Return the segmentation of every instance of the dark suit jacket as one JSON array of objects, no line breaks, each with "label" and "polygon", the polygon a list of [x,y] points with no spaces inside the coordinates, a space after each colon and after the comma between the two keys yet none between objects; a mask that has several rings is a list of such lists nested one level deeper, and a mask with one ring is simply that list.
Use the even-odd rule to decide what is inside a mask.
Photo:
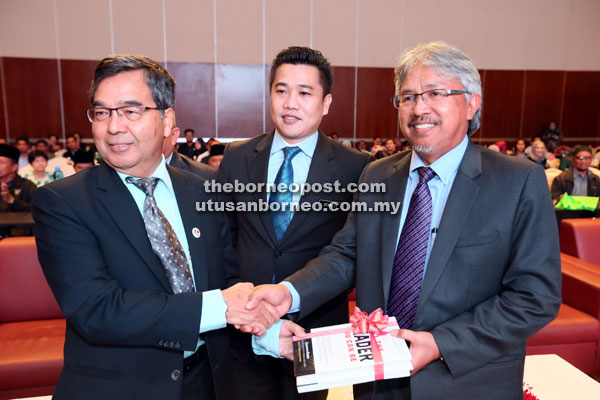
[{"label": "dark suit jacket", "polygon": [[[446,204],[424,277],[413,329],[432,333],[445,361],[434,361],[410,379],[412,399],[522,399],[522,373],[527,339],[556,316],[561,300],[561,278],[557,227],[543,170],[528,161],[507,157],[469,143]],[[301,299],[301,316],[311,312],[323,301],[348,288],[356,277],[358,307],[368,312],[380,307],[386,310],[390,286],[400,214],[364,213],[351,214],[344,227],[317,259],[310,262],[307,267],[288,278],[299,292]],[[410,164],[410,152],[405,152],[371,163],[362,174],[361,182],[386,182],[387,194],[358,194],[357,201],[403,201]]]},{"label": "dark suit jacket", "polygon": [[[307,261],[315,257],[322,248],[329,243],[334,234],[342,227],[347,215],[345,212],[306,212],[296,211],[287,230],[280,243],[276,240],[271,220],[268,212],[241,212],[230,215],[232,228],[234,232],[235,248],[240,267],[240,275],[243,280],[258,284],[271,283],[274,274],[277,282],[303,267]],[[259,183],[267,181],[268,162],[274,133],[270,132],[245,141],[233,142],[227,146],[219,171],[219,179],[223,182]],[[320,132],[307,179],[307,183],[321,183],[339,181],[343,186],[352,182],[356,183],[364,167],[370,159],[368,154],[360,153],[329,139]],[[304,328],[309,328],[347,322],[348,318],[347,295],[344,293],[321,307],[319,311],[299,322]],[[352,193],[311,193],[304,194],[300,202],[340,202],[352,200]],[[238,202],[258,202],[260,198],[266,202],[267,194],[264,190],[260,193],[235,193],[223,199]]]},{"label": "dark suit jacket", "polygon": [[[189,244],[197,289],[197,293],[174,295],[159,258],[154,254],[147,236],[142,217],[131,195],[114,170],[104,164],[83,171],[34,191],[33,216],[36,222],[36,239],[39,259],[50,286],[67,320],[64,356],[64,367],[54,394],[56,399],[180,399],[184,350],[194,351],[197,343],[202,309],[202,291],[223,287],[238,274],[225,217],[219,213],[197,213],[194,202],[209,199],[202,189],[204,180],[190,173],[168,166]],[[221,398],[229,398],[228,342],[227,329],[204,333],[217,394]],[[190,233],[195,226],[201,230],[201,236],[195,239]]]},{"label": "dark suit jacket", "polygon": [[214,179],[216,175],[216,171],[212,168],[205,164],[200,163],[193,160],[177,152],[173,152],[169,165],[178,168],[188,171],[205,179]]},{"label": "dark suit jacket", "polygon": [[[553,180],[551,188],[551,194],[553,199],[558,199],[562,194],[567,193],[572,196],[574,185],[574,169],[571,167],[564,171]],[[600,197],[600,178],[591,171],[588,171],[587,196],[591,196]]]}]

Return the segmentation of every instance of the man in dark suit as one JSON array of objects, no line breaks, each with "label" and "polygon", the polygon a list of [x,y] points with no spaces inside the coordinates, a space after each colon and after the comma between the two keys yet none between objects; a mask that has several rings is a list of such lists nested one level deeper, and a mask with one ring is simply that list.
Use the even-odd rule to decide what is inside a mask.
[{"label": "man in dark suit", "polygon": [[90,95],[92,108],[87,112],[96,146],[105,163],[48,185],[35,193],[33,202],[38,256],[46,277],[67,321],[63,370],[54,393],[55,399],[227,399],[231,397],[230,375],[226,323],[253,326],[257,333],[275,320],[267,313],[260,317],[244,311],[244,303],[253,285],[240,283],[219,291],[237,281],[237,268],[225,216],[219,213],[198,213],[194,204],[211,198],[202,190],[205,179],[165,164],[161,151],[164,139],[170,135],[174,125],[174,79],[164,68],[146,57],[135,55],[115,55],[102,60],[96,69]]},{"label": "man in dark suit", "polygon": [[162,152],[167,163],[171,166],[185,170],[197,175],[205,179],[215,179],[215,171],[207,165],[197,162],[178,152],[174,151],[177,139],[178,138],[180,129],[175,126],[170,136],[166,137],[164,140]]},{"label": "man in dark suit", "polygon": [[[231,143],[226,149],[219,171],[220,181],[232,183],[276,183],[283,167],[286,150],[294,148],[298,151],[291,161],[294,183],[320,184],[338,181],[343,188],[350,183],[356,183],[364,167],[369,160],[369,156],[332,141],[318,130],[321,120],[327,113],[332,100],[331,88],[332,80],[331,67],[326,58],[318,51],[302,47],[291,47],[280,52],[273,61],[270,78],[271,96],[271,116],[276,127],[275,131],[244,141]],[[285,227],[275,229],[272,214],[268,212],[241,212],[230,215],[236,252],[240,265],[240,275],[243,280],[258,284],[276,282],[301,268],[320,251],[343,225],[347,212],[294,211]],[[298,397],[291,363],[262,355],[254,355],[250,345],[250,336],[238,334],[232,341],[234,368],[244,399],[292,399]],[[347,294],[341,293],[299,322],[303,327],[308,328],[348,322]],[[353,194],[339,192],[325,193],[309,192],[303,195],[295,193],[292,201],[304,203],[317,203],[325,207],[334,203],[351,201]],[[252,203],[273,201],[274,193],[260,192],[236,192],[227,198],[231,201]],[[326,398],[327,391],[313,394],[313,398]]]},{"label": "man in dark suit", "polygon": [[[527,339],[556,316],[560,303],[560,262],[556,223],[543,169],[525,161],[500,155],[471,143],[468,137],[478,129],[481,112],[481,85],[478,71],[467,56],[448,44],[434,42],[405,51],[395,71],[396,95],[392,100],[399,111],[400,128],[414,149],[371,163],[363,172],[361,182],[385,182],[387,193],[359,193],[354,200],[372,205],[379,201],[404,203],[399,215],[376,213],[351,213],[344,227],[316,259],[287,279],[291,286],[273,285],[257,289],[256,299],[270,299],[283,312],[289,308],[293,297],[299,296],[299,318],[314,311],[321,303],[345,290],[356,280],[357,305],[367,313],[380,308],[399,319],[401,329],[394,334],[409,341],[414,369],[410,378],[385,380],[355,387],[355,398],[396,399],[522,399],[523,368]],[[416,245],[407,255],[404,248]]]}]

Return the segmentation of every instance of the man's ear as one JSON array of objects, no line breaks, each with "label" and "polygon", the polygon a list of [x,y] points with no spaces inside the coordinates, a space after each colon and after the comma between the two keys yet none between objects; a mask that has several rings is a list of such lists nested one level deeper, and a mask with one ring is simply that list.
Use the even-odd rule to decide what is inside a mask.
[{"label": "man's ear", "polygon": [[175,113],[173,109],[171,108],[167,108],[167,109],[163,111],[164,115],[163,119],[164,123],[164,129],[163,134],[164,138],[166,138],[173,133],[172,132],[172,131],[175,127]]},{"label": "man's ear", "polygon": [[330,106],[332,102],[332,94],[330,93],[326,95],[323,100],[323,116],[328,114],[328,111]]},{"label": "man's ear", "polygon": [[481,105],[481,96],[478,94],[471,94],[468,102],[467,103],[468,107],[467,112],[467,119],[471,121],[473,117]]}]

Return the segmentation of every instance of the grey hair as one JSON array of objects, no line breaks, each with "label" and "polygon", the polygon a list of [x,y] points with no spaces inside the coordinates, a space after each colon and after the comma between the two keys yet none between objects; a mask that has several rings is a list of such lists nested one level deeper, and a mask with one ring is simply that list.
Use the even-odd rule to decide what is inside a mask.
[{"label": "grey hair", "polygon": [[[419,45],[411,49],[405,50],[399,57],[399,61],[394,70],[395,91],[396,95],[400,95],[400,89],[409,72],[418,65],[425,65],[435,70],[437,74],[442,76],[456,78],[460,80],[465,90],[472,94],[477,94],[482,98],[482,103],[469,123],[469,128],[467,133],[470,137],[480,126],[483,102],[480,74],[469,57],[457,48],[444,42],[438,41]],[[465,94],[466,100],[470,101],[470,94]]]},{"label": "grey hair", "polygon": [[103,79],[114,76],[120,73],[125,72],[140,70],[144,72],[146,78],[146,82],[151,92],[152,96],[157,108],[161,111],[161,116],[164,116],[164,110],[175,106],[175,81],[172,75],[165,69],[156,62],[148,57],[136,54],[117,54],[102,59],[96,68],[90,90],[90,102],[94,103],[94,96],[98,86]]}]

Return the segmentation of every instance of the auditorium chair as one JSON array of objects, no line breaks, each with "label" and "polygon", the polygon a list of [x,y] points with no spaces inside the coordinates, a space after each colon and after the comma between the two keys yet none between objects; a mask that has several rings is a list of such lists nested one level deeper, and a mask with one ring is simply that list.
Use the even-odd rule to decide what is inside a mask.
[{"label": "auditorium chair", "polygon": [[561,252],[562,284],[562,303],[557,317],[545,327],[528,340],[527,355],[540,354],[556,354],[587,374],[600,374],[600,267]]},{"label": "auditorium chair", "polygon": [[27,397],[48,395],[52,393],[63,366],[63,349],[65,329],[65,321],[45,278],[37,258],[36,245],[33,237],[15,237],[0,240],[0,399],[11,399],[17,397]]},{"label": "auditorium chair", "polygon": [[580,219],[566,219],[562,220],[560,228],[560,246],[561,252],[565,253],[598,266],[599,271],[600,269],[600,218],[582,218]]}]

